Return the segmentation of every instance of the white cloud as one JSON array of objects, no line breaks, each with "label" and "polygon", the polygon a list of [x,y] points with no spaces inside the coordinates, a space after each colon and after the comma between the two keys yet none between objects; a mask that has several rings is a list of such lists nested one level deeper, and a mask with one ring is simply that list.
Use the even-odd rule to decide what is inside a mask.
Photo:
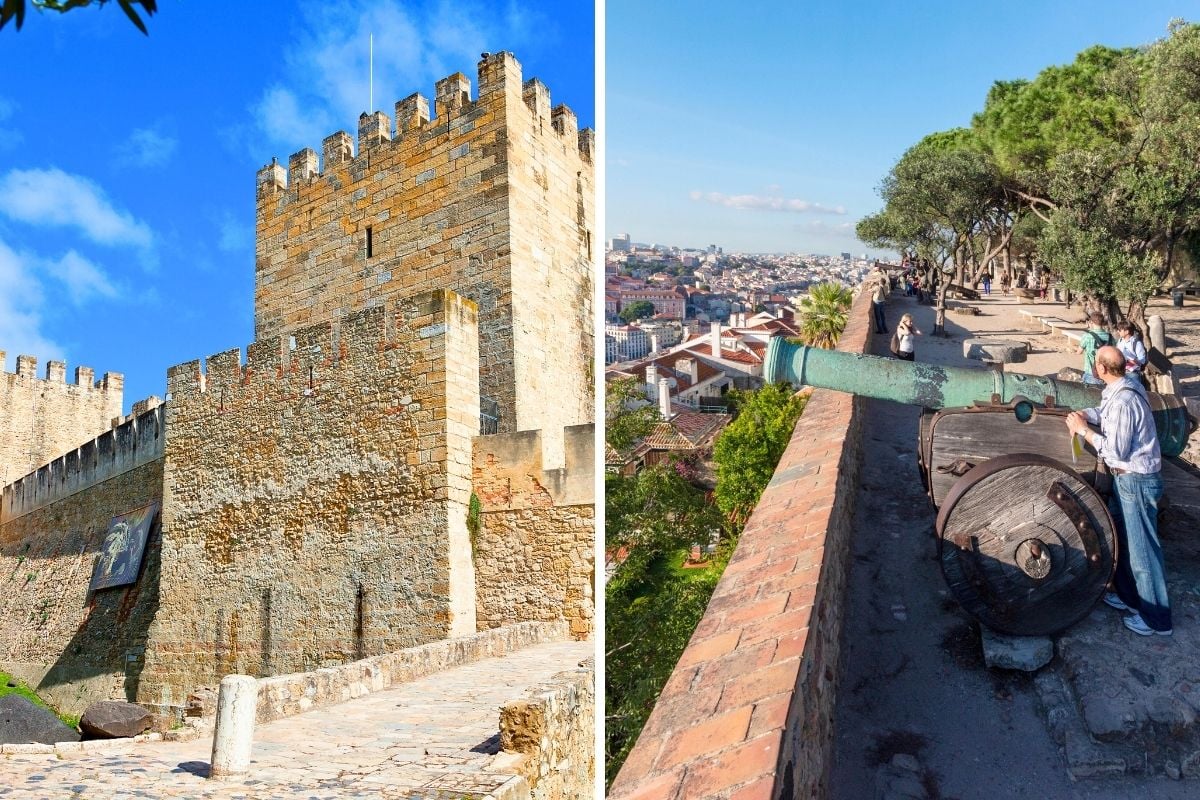
[{"label": "white cloud", "polygon": [[50,225],[77,228],[94,242],[109,245],[128,245],[149,249],[154,241],[150,228],[127,212],[115,208],[101,188],[87,179],[52,168],[43,170],[12,170],[0,179],[0,212],[12,219],[36,225]]},{"label": "white cloud", "polygon": [[72,249],[58,260],[44,262],[47,273],[57,279],[66,289],[74,305],[79,306],[94,296],[111,298],[117,295],[116,289],[99,267]]},{"label": "white cloud", "polygon": [[45,295],[34,264],[28,257],[17,253],[0,240],[0,284],[5,288],[0,294],[0,346],[8,351],[10,362],[15,363],[14,356],[18,354],[38,355],[39,359],[62,358],[65,350],[43,333],[42,309]]},{"label": "white cloud", "polygon": [[166,134],[157,128],[134,129],[125,141],[116,148],[115,156],[117,164],[141,167],[160,166],[166,164],[174,153],[178,143],[176,138]]},{"label": "white cloud", "polygon": [[798,213],[813,212],[817,213],[846,214],[846,209],[841,205],[829,206],[800,199],[791,199],[776,195],[754,195],[750,194],[728,195],[718,192],[702,192],[694,189],[688,196],[694,201],[703,201],[732,208],[748,210],[759,210]]},{"label": "white cloud", "polygon": [[[255,126],[274,145],[293,151],[306,146],[319,149],[321,140],[341,127],[356,136],[358,114],[371,109],[392,113],[394,102],[417,91],[432,101],[435,81],[462,70],[474,82],[473,67],[490,42],[502,42],[507,49],[517,49],[536,34],[536,17],[513,2],[499,15],[492,5],[440,2],[423,9],[409,9],[395,1],[335,0],[331,2],[309,2],[302,7],[302,32],[284,57],[287,79],[270,85],[251,109]],[[374,34],[374,109],[367,108],[371,97],[368,41]]]}]

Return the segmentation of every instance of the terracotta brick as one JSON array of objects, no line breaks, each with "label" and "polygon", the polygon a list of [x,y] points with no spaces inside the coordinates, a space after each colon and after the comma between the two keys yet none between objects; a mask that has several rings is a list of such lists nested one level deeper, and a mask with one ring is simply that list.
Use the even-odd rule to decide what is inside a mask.
[{"label": "terracotta brick", "polygon": [[668,697],[661,695],[643,731],[643,735],[658,736],[689,728],[702,722],[713,714],[717,709],[722,689],[721,684],[705,685],[690,693]]},{"label": "terracotta brick", "polygon": [[776,696],[766,698],[755,704],[748,733],[746,738],[753,738],[772,731],[781,729],[785,727],[794,692],[787,692]]},{"label": "terracotta brick", "polygon": [[677,669],[713,659],[727,654],[733,651],[740,637],[740,630],[732,630],[726,633],[710,638],[692,642],[687,646],[678,663]]},{"label": "terracotta brick", "polygon": [[794,633],[781,637],[777,640],[773,658],[774,662],[801,656],[806,645],[809,629],[804,628]]},{"label": "terracotta brick", "polygon": [[670,800],[680,797],[678,793],[685,773],[682,768],[658,775],[643,781],[636,778],[626,778],[624,765],[606,796],[611,800]]},{"label": "terracotta brick", "polygon": [[764,639],[779,639],[793,634],[808,627],[810,623],[810,614],[808,610],[802,610],[788,611],[757,623],[744,629],[741,642],[743,646],[749,645]]},{"label": "terracotta brick", "polygon": [[778,662],[732,679],[725,684],[717,710],[730,709],[755,703],[765,698],[781,693],[795,691],[801,663],[799,659]]},{"label": "terracotta brick", "polygon": [[681,797],[694,798],[712,796],[752,780],[756,781],[772,772],[775,768],[781,750],[781,734],[771,733],[751,740],[737,747],[724,751],[716,756],[693,764],[688,770],[681,789]]},{"label": "terracotta brick", "polygon": [[732,628],[741,626],[747,623],[754,622],[783,612],[788,603],[788,592],[769,595],[743,605],[726,613],[725,618],[726,625]]},{"label": "terracotta brick", "polygon": [[681,730],[669,739],[655,765],[660,769],[676,767],[700,756],[707,756],[743,742],[750,724],[752,713],[752,707],[742,707],[708,719],[690,728]]},{"label": "terracotta brick", "polygon": [[773,776],[758,780],[737,789],[729,796],[729,800],[774,800],[775,777]]}]

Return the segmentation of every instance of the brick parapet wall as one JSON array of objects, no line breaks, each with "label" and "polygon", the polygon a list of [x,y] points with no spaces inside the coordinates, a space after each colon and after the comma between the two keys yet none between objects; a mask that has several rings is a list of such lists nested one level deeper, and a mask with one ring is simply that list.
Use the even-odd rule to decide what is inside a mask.
[{"label": "brick parapet wall", "polygon": [[482,508],[480,528],[474,542],[477,624],[482,630],[528,620],[568,620],[573,638],[588,639],[594,631],[595,516],[594,501],[594,425],[569,426],[559,438],[566,443],[564,468],[543,470],[544,437],[540,430],[476,437],[473,445],[473,487]]},{"label": "brick parapet wall", "polygon": [[[619,800],[722,798],[777,800],[826,797],[832,742],[832,717],[839,672],[839,643],[850,554],[850,534],[860,469],[862,412],[859,398],[832,391],[815,390],[770,483],[745,528],[704,615],[608,795]],[[864,353],[871,337],[869,295],[856,297],[838,350]]]},{"label": "brick parapet wall", "polygon": [[186,692],[228,673],[271,675],[335,665],[475,630],[475,596],[466,523],[471,457],[467,418],[478,421],[476,312],[473,302],[447,291],[434,291],[371,308],[343,319],[294,331],[294,348],[285,336],[252,343],[243,366],[237,349],[209,357],[205,372],[197,360],[169,370],[160,606],[150,632],[138,701],[155,706],[181,706]]},{"label": "brick parapet wall", "polygon": [[587,659],[576,669],[557,673],[546,683],[531,687],[524,698],[507,703],[500,710],[500,744],[503,752],[492,766],[502,771],[514,771],[525,779],[528,789],[518,795],[533,800],[570,800],[592,796],[595,776],[595,659]]}]

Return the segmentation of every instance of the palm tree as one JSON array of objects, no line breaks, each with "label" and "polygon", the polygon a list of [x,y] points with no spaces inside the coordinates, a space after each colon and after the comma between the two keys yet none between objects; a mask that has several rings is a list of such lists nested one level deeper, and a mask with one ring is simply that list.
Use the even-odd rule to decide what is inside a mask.
[{"label": "palm tree", "polygon": [[802,336],[808,345],[831,350],[836,344],[847,323],[848,313],[852,300],[852,295],[849,289],[837,283],[827,282],[811,287],[808,297],[801,299],[802,324],[801,329]]}]

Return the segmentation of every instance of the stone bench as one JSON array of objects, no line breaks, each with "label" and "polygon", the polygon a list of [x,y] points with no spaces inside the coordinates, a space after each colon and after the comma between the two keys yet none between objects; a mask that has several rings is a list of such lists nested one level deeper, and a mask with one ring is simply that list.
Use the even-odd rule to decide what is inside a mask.
[{"label": "stone bench", "polygon": [[1031,327],[1036,327],[1040,330],[1041,329],[1040,318],[1037,312],[1024,308],[1019,308],[1018,312],[1021,317],[1022,324]]},{"label": "stone bench", "polygon": [[963,345],[963,354],[965,358],[981,361],[988,364],[1022,363],[1026,361],[1029,351],[1028,342],[1008,340],[973,338],[964,340]]}]

